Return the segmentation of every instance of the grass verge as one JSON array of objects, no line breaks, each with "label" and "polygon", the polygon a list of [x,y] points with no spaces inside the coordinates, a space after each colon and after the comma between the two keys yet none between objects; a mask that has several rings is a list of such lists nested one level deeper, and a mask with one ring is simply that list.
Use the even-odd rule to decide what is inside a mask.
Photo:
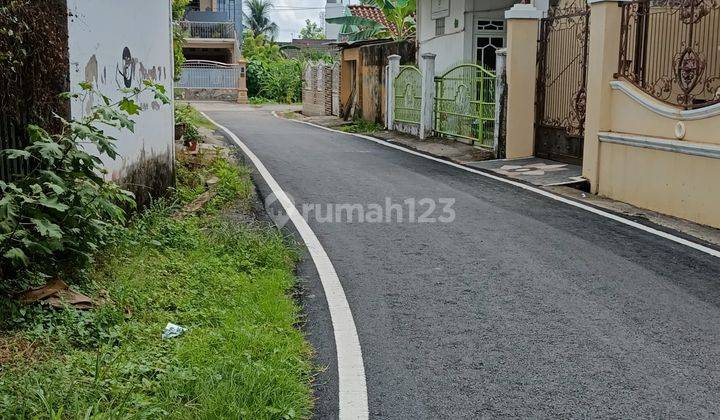
[{"label": "grass verge", "polygon": [[184,114],[190,123],[196,127],[200,127],[212,130],[215,130],[217,127],[192,106],[188,104],[178,103],[176,112]]},{"label": "grass verge", "polygon": [[374,122],[361,119],[355,119],[351,124],[345,125],[339,128],[340,131],[351,133],[363,133],[368,134],[383,130],[383,126],[379,124]]},{"label": "grass verge", "polygon": [[[295,287],[294,266],[298,255],[277,230],[262,222],[234,222],[224,213],[228,205],[246,215],[254,205],[254,189],[247,168],[241,168],[219,156],[198,165],[192,162],[179,163],[180,202],[188,202],[202,193],[200,186],[209,177],[218,177],[217,194],[201,213],[178,221],[171,217],[177,206],[161,201],[138,217],[129,228],[119,233],[115,245],[100,258],[100,262],[78,289],[105,302],[93,311],[53,310],[42,305],[22,306],[9,299],[0,300],[0,418],[209,418],[285,419],[310,417],[312,405],[310,347],[297,327],[301,314],[291,295]],[[161,334],[168,321],[188,328],[186,333],[175,339],[161,339]]]}]

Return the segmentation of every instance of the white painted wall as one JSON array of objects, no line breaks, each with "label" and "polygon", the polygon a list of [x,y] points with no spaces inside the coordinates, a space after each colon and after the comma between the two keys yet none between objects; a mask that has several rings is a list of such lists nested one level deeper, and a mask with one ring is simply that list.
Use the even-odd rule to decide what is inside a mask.
[{"label": "white painted wall", "polygon": [[[335,3],[327,2],[325,10],[325,17],[330,18],[341,17],[346,15],[346,9],[347,4],[343,4],[341,0],[335,0]],[[327,39],[338,39],[340,31],[342,25],[337,24],[325,23],[325,35]]]},{"label": "white painted wall", "polygon": [[435,0],[420,0],[417,4],[417,34],[419,46],[418,57],[427,52],[436,54],[436,70],[439,75],[450,67],[465,60],[465,29],[467,23],[465,17],[465,0],[449,0],[449,16],[445,17],[445,35],[435,37],[435,21],[431,17],[432,4]]},{"label": "white painted wall", "polygon": [[452,66],[462,63],[472,63],[474,59],[474,29],[476,17],[481,16],[491,19],[504,19],[504,11],[512,6],[515,0],[444,0],[449,2],[449,15],[445,19],[445,35],[439,36],[434,35],[436,24],[431,15],[432,3],[439,0],[418,0],[417,32],[419,47],[418,57],[425,53],[432,53],[437,54],[436,63],[436,72],[441,74]]},{"label": "white painted wall", "polygon": [[[173,67],[170,0],[68,0],[69,18],[69,46],[71,91],[79,91],[78,83],[85,81],[92,82],[103,94],[117,100],[122,96],[118,89],[128,86],[141,86],[144,79],[152,79],[166,87],[168,95],[172,98],[173,88]],[[104,162],[113,180],[121,180],[144,160],[155,159],[166,161],[171,165],[174,159],[174,126],[173,107],[154,100],[151,94],[145,94],[137,101],[144,109],[139,116],[132,117],[136,123],[135,131],[108,132],[118,139],[117,144],[120,157],[114,161],[105,158]],[[73,100],[71,112],[74,119],[86,113],[98,98],[88,98],[83,102]],[[148,180],[149,186],[154,180]]]}]

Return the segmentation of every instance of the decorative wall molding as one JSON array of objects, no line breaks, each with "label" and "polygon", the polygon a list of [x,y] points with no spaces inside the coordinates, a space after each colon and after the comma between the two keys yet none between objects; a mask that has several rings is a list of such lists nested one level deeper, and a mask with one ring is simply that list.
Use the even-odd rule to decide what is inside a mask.
[{"label": "decorative wall molding", "polygon": [[533,19],[540,20],[543,16],[543,11],[537,9],[534,5],[530,4],[526,4],[516,3],[511,9],[506,11],[505,14],[505,19]]},{"label": "decorative wall molding", "polygon": [[601,3],[621,3],[626,2],[631,0],[587,0],[588,5],[591,5]]},{"label": "decorative wall molding", "polygon": [[637,135],[623,133],[607,132],[600,132],[598,135],[600,142],[611,143],[629,146],[670,152],[716,159],[720,159],[720,145],[707,144],[659,138]]},{"label": "decorative wall molding", "polygon": [[628,82],[619,80],[610,81],[610,85],[613,90],[622,92],[647,109],[657,114],[670,119],[683,121],[696,120],[700,120],[720,115],[720,103],[712,105],[707,107],[689,110],[684,110],[664,103],[654,98],[638,89]]}]

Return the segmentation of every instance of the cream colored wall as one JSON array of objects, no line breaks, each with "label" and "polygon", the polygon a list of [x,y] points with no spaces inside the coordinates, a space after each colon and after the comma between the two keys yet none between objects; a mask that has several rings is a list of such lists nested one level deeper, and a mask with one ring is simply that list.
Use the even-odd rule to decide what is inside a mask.
[{"label": "cream colored wall", "polygon": [[216,10],[216,0],[200,0],[200,10],[203,11],[210,10],[212,11]]},{"label": "cream colored wall", "polygon": [[[675,139],[675,129],[680,119],[667,118],[654,112],[639,104],[627,94],[621,91],[613,91],[611,98],[611,118],[610,131],[671,139]],[[683,141],[714,144],[720,145],[720,117],[695,120],[688,120],[682,121],[686,131]],[[658,105],[664,105],[647,96],[647,100]],[[645,95],[636,88],[628,84],[627,86],[640,94]]]},{"label": "cream colored wall", "polygon": [[597,193],[600,146],[597,133],[601,131],[608,131],[611,126],[611,100],[612,90],[610,86],[614,73],[618,70],[620,38],[621,9],[616,2],[606,1],[593,4],[591,8],[589,36],[589,48],[588,65],[585,134],[583,153],[583,176],[589,180],[591,187],[591,192]]},{"label": "cream colored wall", "polygon": [[716,159],[607,143],[602,143],[599,176],[599,194],[607,197],[666,214],[690,220],[707,225],[720,228],[720,181],[720,160]]},{"label": "cream colored wall", "polygon": [[507,48],[507,69],[506,73],[508,88],[507,109],[508,121],[507,128],[506,157],[510,159],[534,156],[535,87],[537,68],[536,64],[538,19],[508,19]]},{"label": "cream colored wall", "polygon": [[592,5],[591,18],[586,131],[583,167],[583,174],[590,182],[592,191],[604,196],[662,213],[720,228],[720,169],[720,159],[692,155],[674,151],[666,151],[601,141],[599,133],[611,131],[614,136],[635,135],[647,137],[665,146],[671,146],[676,142],[675,127],[682,118],[686,133],[681,142],[708,144],[710,149],[720,144],[720,115],[694,120],[681,117],[669,117],[653,111],[668,107],[625,82],[622,86],[629,89],[630,94],[618,89],[612,89],[613,75],[617,68],[620,26],[620,9],[615,2],[600,2]]}]

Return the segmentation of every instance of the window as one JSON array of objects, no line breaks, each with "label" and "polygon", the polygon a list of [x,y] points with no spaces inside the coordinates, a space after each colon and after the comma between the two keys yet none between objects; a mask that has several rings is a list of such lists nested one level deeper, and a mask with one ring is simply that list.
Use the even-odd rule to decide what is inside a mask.
[{"label": "window", "polygon": [[445,34],[445,18],[435,19],[435,34],[436,36],[440,36]]},{"label": "window", "polygon": [[477,31],[504,31],[504,21],[500,20],[478,20],[477,25]]},{"label": "window", "polygon": [[476,39],[477,54],[476,59],[477,64],[494,71],[496,67],[496,50],[504,47],[504,37],[478,36]]},{"label": "window", "polygon": [[489,19],[486,16],[481,18],[476,18],[475,35],[475,63],[491,70],[496,70],[496,50],[505,47],[505,21],[501,20]]}]

